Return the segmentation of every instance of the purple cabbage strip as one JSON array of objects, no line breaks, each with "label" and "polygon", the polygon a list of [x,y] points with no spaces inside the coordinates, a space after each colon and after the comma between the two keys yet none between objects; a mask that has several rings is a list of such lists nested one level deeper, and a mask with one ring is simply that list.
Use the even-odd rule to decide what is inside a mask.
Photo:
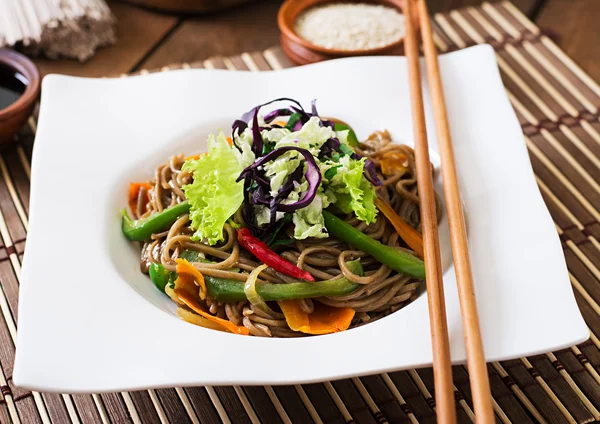
[{"label": "purple cabbage strip", "polygon": [[258,187],[253,193],[252,191],[251,201],[252,199],[252,204],[265,205],[269,205],[270,203],[267,197],[267,195],[265,195],[265,190],[269,191],[267,190],[269,189],[263,189],[263,187]]},{"label": "purple cabbage strip", "polygon": [[311,106],[312,116],[320,117],[319,116],[316,106],[316,99],[313,99],[311,102]]},{"label": "purple cabbage strip", "polygon": [[[371,160],[367,159],[365,160],[363,172],[365,177],[369,182],[375,186],[382,186],[383,184],[379,178],[377,174],[375,166]],[[351,157],[356,160],[360,160],[364,157],[354,152]]]},{"label": "purple cabbage strip", "polygon": [[256,236],[260,233],[260,229],[255,225],[255,218],[253,205],[250,201],[251,193],[250,195],[249,189],[252,183],[252,177],[251,175],[244,178],[244,198],[242,214],[247,225],[251,232]]},{"label": "purple cabbage strip", "polygon": [[235,121],[232,126],[232,137],[234,136],[237,128],[239,134],[247,128],[251,119],[253,122],[253,144],[252,149],[257,157],[262,155],[263,145],[263,140],[258,127],[258,113],[261,107],[280,101],[288,101],[293,103],[301,109],[299,109],[294,106],[289,107],[302,113],[306,113],[299,102],[293,99],[292,98],[281,98],[275,99],[257,106],[242,115],[241,118]]},{"label": "purple cabbage strip", "polygon": [[255,173],[253,180],[257,182],[258,185],[264,189],[270,189],[270,182],[265,179],[264,172],[262,173]]},{"label": "purple cabbage strip", "polygon": [[307,170],[304,176],[309,184],[308,189],[303,197],[296,202],[289,204],[282,204],[281,201],[285,199],[276,197],[276,203],[272,206],[276,211],[285,212],[292,212],[310,205],[316,195],[321,182],[321,175],[313,155],[307,150],[291,146],[286,146],[274,150],[243,170],[238,179],[238,181],[249,176],[253,176],[256,172],[257,168],[277,158],[286,152],[294,150],[303,155],[306,160],[307,166]]},{"label": "purple cabbage strip", "polygon": [[322,158],[326,156],[331,156],[334,151],[339,151],[340,145],[340,141],[336,138],[329,138],[321,147],[319,153],[319,158]]},{"label": "purple cabbage strip", "polygon": [[323,120],[319,115],[316,106],[316,99],[311,100],[311,104],[312,116],[314,116],[318,117],[320,121],[319,124],[322,127],[330,127],[332,130],[334,127],[334,123],[330,120]]},{"label": "purple cabbage strip", "polygon": [[263,147],[264,143],[258,123],[258,114],[260,107],[256,107],[253,119],[252,131],[253,135],[253,140],[252,149],[256,157],[262,156]]},{"label": "purple cabbage strip", "polygon": [[[295,125],[294,131],[298,131],[312,116],[320,117],[319,116],[316,106],[316,98],[311,101],[311,113],[307,113],[298,101],[290,98],[283,97],[258,105],[242,115],[241,118],[235,121],[232,126],[232,135],[234,135],[236,128],[241,134],[247,127],[250,122],[262,107],[279,101],[288,101],[295,104],[285,108],[275,109],[264,116],[264,122],[269,123],[276,118],[282,116],[288,116],[296,112],[300,113],[302,116],[298,124]],[[334,126],[333,122],[329,120],[320,120],[320,125],[333,128]]]},{"label": "purple cabbage strip", "polygon": [[295,125],[293,129],[293,131],[299,131],[306,122],[310,119],[312,115],[304,111],[304,109],[299,109],[294,106],[291,106],[290,109],[291,109],[295,112],[300,114],[301,116],[299,120]]},{"label": "purple cabbage strip", "polygon": [[330,129],[334,129],[334,123],[330,120],[322,120],[320,121],[322,125],[322,126],[332,128]]},{"label": "purple cabbage strip", "polygon": [[378,177],[374,163],[368,159],[365,161],[364,168],[364,174],[366,178],[369,182],[375,186],[381,186],[383,185],[382,181]]},{"label": "purple cabbage strip", "polygon": [[235,134],[235,131],[238,130],[238,134],[240,134],[243,132],[244,132],[248,125],[247,124],[247,123],[242,120],[238,120],[240,119],[236,120],[235,120],[232,126],[232,136],[236,135]]},{"label": "purple cabbage strip", "polygon": [[264,120],[266,123],[270,123],[272,121],[276,118],[283,116],[289,116],[294,112],[288,108],[284,108],[282,109],[276,109],[270,112],[264,116]]},{"label": "purple cabbage strip", "polygon": [[[256,106],[249,111],[243,114],[239,120],[247,124],[254,118],[255,110],[267,105],[280,101],[288,101],[293,103],[299,107],[298,111],[304,111],[304,110],[299,102],[293,99],[284,97],[282,98],[278,98],[262,104]],[[295,108],[294,106],[290,106]]]},{"label": "purple cabbage strip", "polygon": [[277,201],[281,201],[285,200],[294,189],[296,184],[299,183],[303,175],[303,167],[301,163],[288,177],[286,181],[279,190],[276,196]]}]

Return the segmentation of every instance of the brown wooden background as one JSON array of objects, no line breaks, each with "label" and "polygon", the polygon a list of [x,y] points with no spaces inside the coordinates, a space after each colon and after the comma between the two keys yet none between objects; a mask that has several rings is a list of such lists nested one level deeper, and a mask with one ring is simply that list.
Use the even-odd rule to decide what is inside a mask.
[{"label": "brown wooden background", "polygon": [[[451,51],[475,44],[488,43],[494,47],[504,85],[521,124],[538,184],[560,235],[575,296],[591,333],[591,339],[577,346],[540,355],[488,364],[497,423],[600,423],[600,87],[584,73],[536,27],[507,2],[434,15],[439,51]],[[334,424],[435,423],[432,368],[405,371],[299,386],[165,388],[132,392],[79,395],[38,393],[15,387],[12,381],[21,262],[28,228],[30,161],[36,125],[34,116],[13,144],[0,153],[0,423],[192,423],[319,423]],[[273,21],[279,2],[263,0],[258,9],[242,8],[231,14],[181,19],[161,16],[114,2],[122,33],[127,35],[119,45],[104,50],[88,64],[79,65],[72,62],[38,63],[44,69],[83,75],[111,75],[148,69],[215,68],[260,71],[291,66],[278,47],[253,52],[278,41]],[[555,39],[591,73],[597,72],[598,32],[594,27],[600,0],[520,1],[515,3],[539,23],[544,16],[552,16],[564,34]],[[463,366],[453,367],[459,423],[469,424],[474,421],[467,369]],[[430,0],[438,9],[480,2]],[[151,41],[153,29],[162,28],[162,33]],[[252,52],[236,55],[244,49]]]},{"label": "brown wooden background", "polygon": [[[283,0],[257,0],[250,4],[227,11],[204,16],[182,17],[163,15],[121,2],[108,0],[119,24],[118,31],[119,42],[115,45],[101,50],[96,57],[84,64],[71,61],[52,62],[38,59],[38,65],[44,74],[54,72],[93,77],[121,74],[143,69],[155,69],[175,63],[189,63],[204,60],[213,56],[229,56],[249,51],[263,50],[278,44],[279,32],[276,23],[276,14]],[[514,4],[532,21],[555,40],[562,49],[596,80],[600,80],[600,0],[513,0]],[[472,5],[480,5],[483,0],[428,0],[430,11],[434,13]]]}]

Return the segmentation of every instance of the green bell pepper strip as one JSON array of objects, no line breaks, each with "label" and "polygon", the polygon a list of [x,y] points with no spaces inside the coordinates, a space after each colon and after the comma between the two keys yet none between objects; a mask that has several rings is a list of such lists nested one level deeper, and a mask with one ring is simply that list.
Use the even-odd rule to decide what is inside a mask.
[{"label": "green bell pepper strip", "polygon": [[187,201],[184,201],[145,218],[132,221],[126,209],[122,210],[122,229],[123,233],[129,240],[136,241],[148,241],[153,233],[158,233],[165,230],[175,222],[180,216],[189,212],[190,207]]},{"label": "green bell pepper strip", "polygon": [[334,131],[343,131],[348,130],[348,132],[347,141],[350,146],[355,147],[359,145],[359,141],[356,135],[356,134],[352,128],[345,124],[340,122],[334,122]]},{"label": "green bell pepper strip", "polygon": [[[298,282],[277,284],[273,283],[260,283],[256,285],[258,294],[266,301],[291,300],[327,296],[340,296],[348,294],[357,289],[361,285],[353,282],[344,277],[338,279],[315,282]],[[219,301],[229,303],[246,300],[246,295],[244,291],[244,282],[208,276],[204,276],[206,286],[209,295]],[[150,277],[155,286],[160,290],[164,292],[166,285],[174,282],[177,277],[177,273],[166,270],[161,264],[153,263],[150,267]],[[359,259],[347,262],[348,269],[358,275],[363,275],[363,269]]]},{"label": "green bell pepper strip", "polygon": [[[299,282],[276,284],[278,283],[257,283],[256,287],[259,295],[266,301],[274,301],[300,299],[328,296],[341,296],[351,293],[357,289],[361,285],[352,282],[345,277],[333,280],[328,280],[317,282]],[[247,299],[244,291],[244,283],[239,281],[229,280],[207,276],[204,276],[208,294],[218,301],[230,303]],[[358,259],[347,263],[348,268],[354,273],[358,275],[363,275],[363,268]]]},{"label": "green bell pepper strip", "polygon": [[345,222],[328,211],[323,211],[324,223],[329,233],[352,246],[369,254],[379,261],[397,272],[402,273],[421,279],[425,279],[425,273],[424,262],[418,258],[408,253],[400,251],[385,245],[373,239]]},{"label": "green bell pepper strip", "polygon": [[172,272],[168,271],[164,266],[158,263],[152,263],[149,268],[149,274],[150,278],[153,283],[160,291],[165,292],[166,285],[171,282],[172,276]]}]

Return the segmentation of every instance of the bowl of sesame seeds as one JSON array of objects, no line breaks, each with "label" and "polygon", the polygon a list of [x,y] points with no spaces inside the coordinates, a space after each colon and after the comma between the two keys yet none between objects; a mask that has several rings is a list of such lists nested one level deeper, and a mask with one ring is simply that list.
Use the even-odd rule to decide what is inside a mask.
[{"label": "bowl of sesame seeds", "polygon": [[370,0],[360,1],[320,0],[286,0],[279,10],[278,23],[281,33],[281,41],[282,49],[291,60],[297,64],[307,64],[340,57],[372,55],[394,55],[403,54],[403,43],[405,31],[405,17],[402,12],[404,0]]}]

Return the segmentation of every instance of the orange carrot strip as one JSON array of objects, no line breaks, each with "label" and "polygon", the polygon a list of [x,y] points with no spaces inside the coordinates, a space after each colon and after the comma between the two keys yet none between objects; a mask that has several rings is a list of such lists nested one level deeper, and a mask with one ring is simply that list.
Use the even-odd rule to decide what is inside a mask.
[{"label": "orange carrot strip", "polygon": [[227,136],[229,137],[226,137],[226,139],[227,143],[231,146],[233,145],[233,141],[231,137]]},{"label": "orange carrot strip", "polygon": [[347,330],[350,325],[355,313],[354,309],[348,308],[337,308],[314,302],[314,310],[311,314],[307,314],[302,310],[299,300],[287,300],[278,302],[289,326],[292,330],[310,334],[327,334]]},{"label": "orange carrot strip", "polygon": [[375,197],[375,204],[380,211],[381,211],[394,227],[399,235],[420,258],[424,258],[423,251],[423,243],[421,234],[416,230],[405,222],[394,210],[389,204],[378,197]]},{"label": "orange carrot strip", "polygon": [[[200,287],[200,299],[203,300],[206,298],[207,290],[204,278],[202,274],[190,263],[186,260],[179,257],[176,261],[177,265],[176,270],[178,277],[177,279],[186,279],[186,282],[197,282]],[[175,284],[177,287],[177,280]]]},{"label": "orange carrot strip", "polygon": [[285,127],[286,126],[286,122],[282,121],[275,121],[271,124],[275,124],[278,125],[282,127]]},{"label": "orange carrot strip", "polygon": [[195,325],[215,330],[220,331],[226,332],[227,330],[221,325],[205,318],[195,313],[181,307],[179,307],[177,312],[178,317],[185,321]]},{"label": "orange carrot strip", "polygon": [[245,327],[236,325],[229,321],[216,317],[205,311],[194,295],[184,288],[178,288],[176,283],[176,287],[174,291],[180,300],[187,306],[199,315],[207,319],[220,325],[232,333],[244,335],[249,335],[249,330]]},{"label": "orange carrot strip", "polygon": [[152,185],[148,183],[141,183],[131,182],[129,188],[129,198],[128,203],[130,208],[133,213],[135,213],[137,209],[137,203],[140,190],[143,186],[147,190],[151,189]]},{"label": "orange carrot strip", "polygon": [[381,170],[384,175],[393,175],[398,173],[407,171],[407,158],[404,154],[396,152],[386,152],[380,161]]}]

